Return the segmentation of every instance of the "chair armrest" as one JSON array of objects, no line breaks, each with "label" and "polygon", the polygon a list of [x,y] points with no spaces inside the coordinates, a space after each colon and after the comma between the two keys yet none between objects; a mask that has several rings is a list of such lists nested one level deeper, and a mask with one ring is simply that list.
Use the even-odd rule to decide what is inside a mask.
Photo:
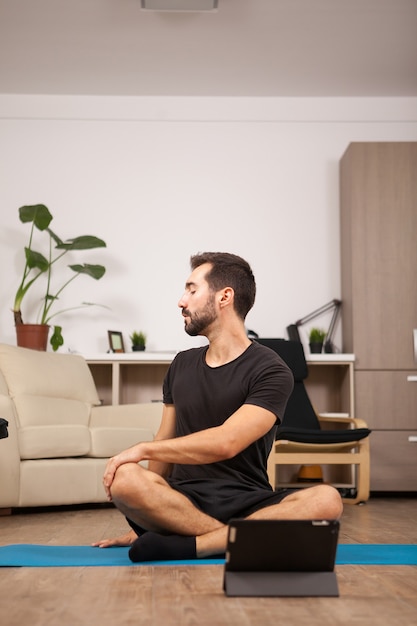
[{"label": "chair armrest", "polygon": [[343,417],[334,417],[317,415],[318,419],[321,424],[325,424],[329,425],[334,424],[342,424],[340,423],[347,424],[351,428],[368,428],[367,423],[363,420],[359,418]]}]

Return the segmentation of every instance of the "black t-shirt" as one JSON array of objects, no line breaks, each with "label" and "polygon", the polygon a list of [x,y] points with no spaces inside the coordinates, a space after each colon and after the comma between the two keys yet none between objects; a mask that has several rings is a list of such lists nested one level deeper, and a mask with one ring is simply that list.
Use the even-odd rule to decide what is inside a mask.
[{"label": "black t-shirt", "polygon": [[[293,377],[291,371],[278,355],[269,348],[254,342],[236,359],[222,366],[213,368],[208,366],[205,359],[207,347],[190,349],[176,355],[165,377],[163,388],[163,399],[165,404],[174,404],[176,412],[176,436],[180,437],[202,430],[221,425],[238,409],[244,404],[260,406],[275,413],[278,425],[284,414],[287,401],[293,387]],[[171,479],[182,481],[220,479],[245,485],[249,488],[270,488],[266,469],[267,459],[275,437],[276,425],[269,432],[233,458],[211,464],[199,465],[175,464],[171,474]]]}]

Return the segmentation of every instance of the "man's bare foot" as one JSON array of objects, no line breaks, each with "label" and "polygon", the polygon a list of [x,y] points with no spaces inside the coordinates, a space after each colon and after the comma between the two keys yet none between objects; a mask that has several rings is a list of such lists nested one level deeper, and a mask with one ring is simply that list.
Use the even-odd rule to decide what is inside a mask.
[{"label": "man's bare foot", "polygon": [[138,539],[138,535],[132,530],[131,530],[125,534],[119,537],[108,539],[103,539],[97,542],[91,544],[93,547],[106,548],[117,546],[118,547],[126,547],[132,545],[135,540]]}]

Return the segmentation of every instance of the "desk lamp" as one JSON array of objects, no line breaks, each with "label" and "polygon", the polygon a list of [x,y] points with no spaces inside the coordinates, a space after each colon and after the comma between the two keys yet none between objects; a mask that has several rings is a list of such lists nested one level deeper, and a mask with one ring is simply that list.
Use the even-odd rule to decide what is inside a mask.
[{"label": "desk lamp", "polygon": [[325,353],[334,353],[334,345],[332,341],[336,323],[340,310],[342,302],[338,299],[334,299],[326,304],[292,324],[286,327],[289,339],[294,340],[301,341],[298,328],[306,323],[328,311],[334,309],[332,317],[324,344],[324,349]]}]

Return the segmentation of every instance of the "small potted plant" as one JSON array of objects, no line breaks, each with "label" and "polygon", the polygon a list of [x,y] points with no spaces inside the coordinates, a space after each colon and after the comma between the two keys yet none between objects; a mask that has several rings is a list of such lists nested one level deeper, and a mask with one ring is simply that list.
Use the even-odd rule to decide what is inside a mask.
[{"label": "small potted plant", "polygon": [[[45,205],[40,204],[19,207],[19,218],[22,223],[30,223],[31,227],[28,245],[24,248],[25,262],[22,278],[15,295],[13,310],[17,336],[17,344],[21,346],[45,350],[49,331],[49,323],[52,318],[65,311],[92,305],[94,303],[85,303],[56,312],[51,312],[51,308],[55,305],[63,291],[74,279],[83,274],[98,280],[105,274],[105,267],[101,265],[81,264],[67,265],[73,273],[64,278],[61,286],[56,286],[52,279],[56,272],[56,263],[70,251],[88,250],[107,246],[104,241],[93,236],[88,235],[76,237],[63,241],[49,227],[53,217]],[[21,307],[28,292],[41,276],[45,277],[44,295],[40,297],[41,309],[38,324],[28,324],[23,321]],[[47,240],[47,256],[34,249],[34,238],[37,231],[45,233]],[[64,343],[61,326],[54,326],[53,334],[50,340],[54,352]],[[42,335],[42,339],[38,340],[39,331]]]},{"label": "small potted plant", "polygon": [[146,336],[147,335],[142,332],[133,331],[130,337],[131,342],[132,346],[132,351],[144,351],[146,347]]},{"label": "small potted plant", "polygon": [[312,328],[309,333],[309,345],[311,353],[320,353],[322,352],[324,340],[326,336],[326,332],[322,329],[318,328]]}]

